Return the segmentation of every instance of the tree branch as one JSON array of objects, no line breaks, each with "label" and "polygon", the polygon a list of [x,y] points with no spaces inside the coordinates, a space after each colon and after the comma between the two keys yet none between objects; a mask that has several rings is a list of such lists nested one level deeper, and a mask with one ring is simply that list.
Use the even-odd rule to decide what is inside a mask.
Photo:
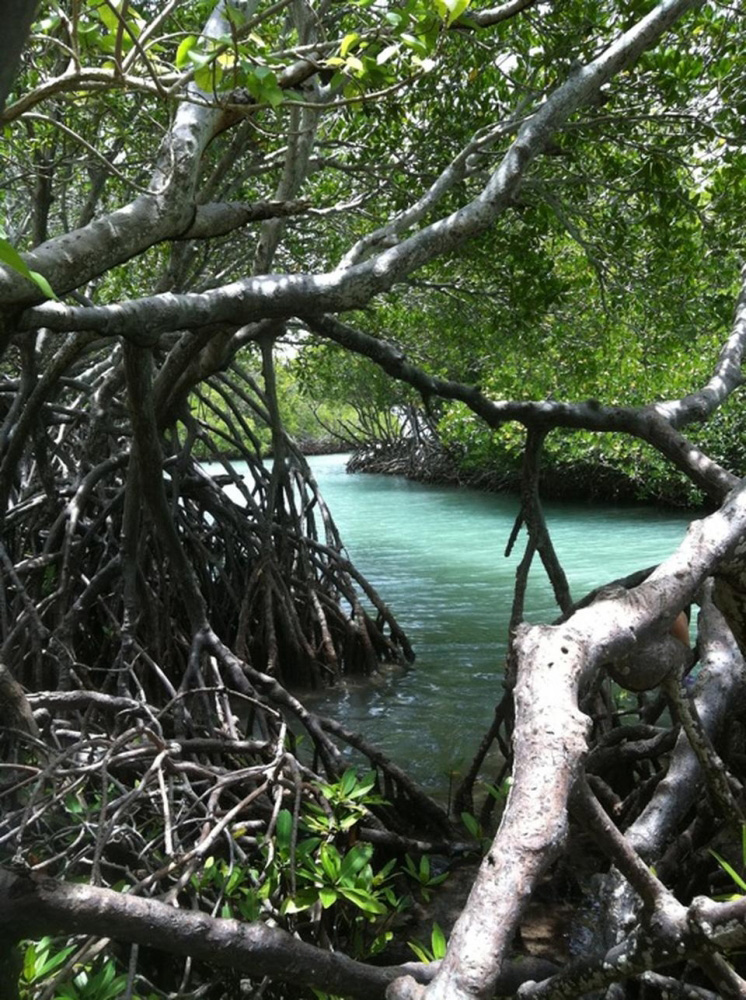
[{"label": "tree branch", "polygon": [[204,913],[180,910],[157,900],[129,895],[91,886],[66,884],[49,879],[35,879],[18,876],[0,868],[0,937],[18,940],[26,936],[36,937],[61,932],[104,936],[156,948],[240,971],[254,978],[268,976],[279,981],[308,986],[318,986],[330,991],[369,1000],[381,1000],[388,984],[399,975],[412,975],[423,981],[428,977],[428,967],[417,964],[389,968],[367,966],[338,953],[330,952],[301,941],[285,931],[258,923],[244,923],[231,919],[215,919]]},{"label": "tree branch", "polygon": [[[654,9],[609,45],[603,53],[571,74],[521,126],[516,137],[479,196],[444,219],[436,221],[394,247],[348,269],[317,275],[281,275],[245,279],[201,296],[162,296],[96,309],[66,307],[60,303],[48,303],[26,312],[24,323],[31,326],[47,326],[53,329],[87,328],[125,336],[152,323],[154,333],[203,325],[208,322],[233,321],[238,325],[271,315],[278,318],[359,307],[433,258],[456,249],[467,240],[485,232],[512,203],[529,167],[557,131],[572,115],[596,96],[601,87],[658,41],[685,14],[701,5],[704,0],[664,0]],[[51,272],[60,265],[50,245],[45,255],[28,255],[28,264],[45,275],[55,288],[75,287]],[[7,302],[19,288],[7,272],[0,272],[0,302]],[[179,140],[177,130],[171,134],[171,143]],[[177,235],[172,225],[171,232],[160,238]],[[201,131],[209,139],[209,129]]]},{"label": "tree branch", "polygon": [[568,797],[582,764],[589,721],[578,709],[577,698],[580,681],[588,678],[603,664],[630,654],[639,639],[645,639],[656,627],[665,630],[746,530],[746,485],[733,492],[720,510],[706,519],[693,522],[677,551],[657,568],[644,583],[612,600],[600,601],[573,614],[562,626],[520,626],[515,641],[517,663],[514,779],[498,834],[480,869],[465,909],[453,929],[448,951],[433,983],[426,992],[429,1000],[488,1000],[523,909],[535,885],[562,848],[566,833]]},{"label": "tree branch", "polygon": [[[430,375],[409,361],[402,352],[390,344],[354,328],[331,316],[306,316],[306,323],[311,330],[374,362],[391,376],[412,386],[425,395],[461,401],[493,428],[513,420],[533,428],[563,427],[596,431],[623,432],[647,441],[674,462],[678,468],[711,497],[720,501],[738,482],[738,478],[714,462],[688,441],[670,424],[664,412],[658,412],[658,404],[636,407],[605,406],[594,400],[577,403],[554,401],[492,401],[476,387]],[[670,403],[678,425],[702,419],[700,393],[695,393],[676,404]],[[737,351],[743,349],[746,336],[743,309],[740,298],[734,328],[727,345],[728,367],[731,371]],[[743,284],[746,290],[746,270]],[[717,373],[708,385],[719,377]]]}]

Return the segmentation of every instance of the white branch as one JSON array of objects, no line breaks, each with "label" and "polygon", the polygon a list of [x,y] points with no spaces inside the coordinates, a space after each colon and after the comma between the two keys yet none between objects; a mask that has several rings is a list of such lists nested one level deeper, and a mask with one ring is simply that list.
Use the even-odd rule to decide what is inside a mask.
[{"label": "white branch", "polygon": [[481,866],[466,907],[454,928],[447,953],[437,977],[426,991],[427,1000],[486,1000],[493,995],[494,983],[532,890],[562,846],[566,830],[568,795],[586,752],[584,736],[588,720],[578,711],[577,700],[579,684],[603,663],[614,662],[632,652],[638,639],[646,639],[655,628],[668,629],[678,613],[746,531],[746,485],[733,492],[719,511],[691,525],[682,544],[643,584],[614,599],[599,601],[577,612],[560,626],[521,626],[515,644],[518,661],[514,742],[516,769],[504,816],[492,847]]}]

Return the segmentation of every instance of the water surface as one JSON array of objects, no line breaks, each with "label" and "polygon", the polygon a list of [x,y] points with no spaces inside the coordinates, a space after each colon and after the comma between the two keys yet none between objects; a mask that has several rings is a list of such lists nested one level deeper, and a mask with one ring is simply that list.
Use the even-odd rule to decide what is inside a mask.
[{"label": "water surface", "polygon": [[[520,536],[513,555],[506,560],[503,553],[518,509],[518,498],[480,493],[466,488],[431,486],[382,475],[347,475],[344,455],[314,457],[310,463],[350,556],[395,613],[417,651],[413,669],[372,686],[358,684],[314,698],[313,708],[363,732],[429,788],[443,790],[449,773],[467,765],[500,697],[505,645],[516,567],[522,555],[525,533]],[[656,563],[670,554],[682,539],[690,516],[646,507],[553,503],[545,505],[548,526],[575,599],[607,581]],[[550,621],[558,614],[550,586],[537,562],[529,582],[527,609],[531,621]]]}]

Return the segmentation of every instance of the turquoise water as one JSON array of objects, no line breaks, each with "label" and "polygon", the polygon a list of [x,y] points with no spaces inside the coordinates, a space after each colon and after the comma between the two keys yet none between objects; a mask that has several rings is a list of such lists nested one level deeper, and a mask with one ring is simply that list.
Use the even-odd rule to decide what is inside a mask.
[{"label": "turquoise water", "polygon": [[[469,762],[499,700],[515,573],[526,541],[523,531],[510,559],[503,554],[518,508],[517,497],[481,493],[464,488],[428,486],[396,477],[346,474],[344,455],[311,458],[311,466],[351,558],[392,609],[414,646],[417,661],[408,671],[389,673],[372,683],[353,683],[323,694],[304,697],[310,707],[362,733],[433,791],[444,794],[450,772],[460,772]],[[669,555],[682,539],[690,519],[686,514],[649,508],[553,503],[545,505],[548,526],[575,600],[601,584],[657,562]],[[531,621],[552,621],[558,613],[550,586],[537,559],[529,583],[526,612]]]},{"label": "turquoise water", "polygon": [[[312,707],[365,734],[430,788],[443,790],[449,771],[460,771],[468,763],[501,695],[501,678],[516,567],[522,555],[526,535],[522,532],[511,558],[504,558],[504,549],[517,512],[518,498],[479,493],[464,488],[428,486],[396,477],[346,474],[343,455],[312,458],[311,466],[352,560],[386,600],[412,641],[417,657],[412,669],[369,686],[356,684],[314,699]],[[690,519],[686,514],[645,508],[554,503],[545,505],[548,526],[575,600],[600,584],[655,563],[669,555],[681,541]],[[558,613],[550,587],[539,565],[532,570],[527,598],[528,617],[534,621],[551,621]]]}]

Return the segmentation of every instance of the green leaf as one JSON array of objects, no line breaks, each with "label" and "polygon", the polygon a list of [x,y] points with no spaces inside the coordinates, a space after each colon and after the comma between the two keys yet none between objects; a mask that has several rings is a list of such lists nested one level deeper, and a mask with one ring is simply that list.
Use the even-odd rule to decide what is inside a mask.
[{"label": "green leaf", "polygon": [[366,866],[373,854],[373,847],[370,843],[359,842],[350,849],[343,858],[340,869],[340,879],[345,880],[350,878],[357,874]]},{"label": "green leaf", "polygon": [[339,788],[341,797],[348,797],[356,786],[358,782],[357,773],[356,769],[352,768],[348,768],[343,774],[339,782]]},{"label": "green leaf", "polygon": [[249,922],[258,920],[261,912],[257,894],[251,891],[245,898],[239,900],[238,905],[238,910],[243,919]]},{"label": "green leaf", "polygon": [[319,892],[315,889],[309,889],[298,892],[295,897],[285,899],[280,910],[281,915],[296,913],[301,912],[308,909],[316,903],[319,898]]},{"label": "green leaf", "polygon": [[406,943],[421,963],[429,964],[432,960],[432,956],[428,954],[426,950],[417,943],[411,941]]},{"label": "green leaf", "polygon": [[339,823],[340,830],[344,831],[348,830],[361,820],[361,815],[356,812],[344,817]]},{"label": "green leaf", "polygon": [[338,898],[338,894],[336,890],[330,887],[321,887],[318,892],[318,896],[323,908],[327,909],[335,903]]},{"label": "green leaf", "polygon": [[201,51],[193,51],[191,47],[186,53],[187,60],[193,64],[198,69],[202,69],[205,67],[210,65],[214,60],[214,54]]},{"label": "green leaf", "polygon": [[223,71],[213,63],[197,71],[194,76],[194,81],[199,88],[206,93],[217,90],[223,75]]},{"label": "green leaf", "polygon": [[467,812],[461,812],[461,819],[463,824],[471,835],[476,838],[479,838],[481,834],[480,826],[476,818],[471,814]]},{"label": "green leaf", "polygon": [[385,880],[389,876],[396,866],[397,862],[397,858],[392,858],[386,863],[377,875],[377,880],[380,882]]},{"label": "green leaf", "polygon": [[381,933],[375,938],[369,947],[369,955],[372,956],[376,955],[383,951],[393,937],[393,932],[389,930]]},{"label": "green leaf", "polygon": [[275,109],[285,101],[285,93],[276,83],[273,85],[268,85],[262,89],[263,99],[267,102]]},{"label": "green leaf", "polygon": [[244,11],[230,4],[226,4],[224,10],[227,20],[236,28],[240,28],[247,22],[247,16]]},{"label": "green leaf", "polygon": [[109,31],[114,32],[118,30],[120,19],[114,11],[104,3],[95,9],[95,14]]},{"label": "green leaf", "polygon": [[278,850],[285,854],[289,852],[293,827],[293,817],[291,812],[286,809],[282,809],[278,812],[276,827],[276,841]]},{"label": "green leaf", "polygon": [[65,797],[64,804],[67,812],[73,815],[80,815],[86,810],[83,804],[75,794],[71,793]]},{"label": "green leaf", "polygon": [[197,44],[197,37],[193,35],[189,35],[179,44],[175,58],[175,64],[177,68],[181,69],[187,64],[189,53],[193,47]]},{"label": "green leaf", "polygon": [[0,238],[0,261],[36,284],[47,298],[57,299],[57,297],[46,279],[38,272],[31,270],[14,247],[4,238]]},{"label": "green leaf", "polygon": [[427,56],[429,51],[428,46],[424,40],[409,33],[405,32],[400,36],[403,43],[418,55],[422,57]]},{"label": "green leaf", "polygon": [[375,772],[369,772],[357,781],[355,786],[350,793],[350,798],[355,799],[361,798],[369,794],[375,786],[377,780]]},{"label": "green leaf", "polygon": [[[266,66],[256,66],[246,73],[246,85],[254,98],[261,103],[269,103],[273,108],[279,106],[285,99],[285,93],[280,87],[275,72]],[[319,786],[324,796],[330,799],[333,795],[333,789],[329,786]]]},{"label": "green leaf", "polygon": [[746,892],[746,882],[725,859],[721,857],[718,853],[711,849],[710,848],[710,853],[714,856],[718,863],[723,869],[732,879],[737,886]]},{"label": "green leaf", "polygon": [[434,922],[431,937],[432,953],[435,960],[440,959],[444,957],[447,948],[447,944],[445,935],[439,924]]},{"label": "green leaf", "polygon": [[225,886],[224,893],[228,896],[232,895],[236,888],[242,880],[243,876],[243,869],[236,867],[233,870]]},{"label": "green leaf", "polygon": [[435,0],[435,8],[439,17],[444,21],[446,21],[449,15],[449,10],[448,6],[445,2],[445,0]]},{"label": "green leaf", "polygon": [[461,16],[468,8],[470,4],[470,0],[441,0],[447,9],[446,24],[449,26]]},{"label": "green leaf", "polygon": [[34,270],[29,270],[29,275],[31,278],[37,285],[47,298],[55,300],[59,300],[46,278],[38,272]]},{"label": "green leaf", "polygon": [[340,45],[340,54],[342,58],[346,58],[351,49],[358,44],[361,36],[356,32],[351,32],[344,37]]},{"label": "green leaf", "polygon": [[340,854],[334,845],[324,843],[320,849],[320,860],[323,870],[332,882],[336,882],[340,874],[341,864]]},{"label": "green leaf", "polygon": [[296,858],[302,860],[315,851],[321,842],[320,838],[316,837],[304,839],[304,840],[296,844]]},{"label": "green leaf", "polygon": [[360,909],[366,912],[378,915],[386,914],[388,911],[386,905],[379,901],[371,894],[364,890],[350,887],[340,886],[338,891],[340,895],[347,899]]},{"label": "green leaf", "polygon": [[29,944],[24,953],[23,972],[23,977],[25,981],[29,983],[33,982],[36,977],[37,962],[41,963],[46,958],[51,940],[48,936],[38,942]]}]

